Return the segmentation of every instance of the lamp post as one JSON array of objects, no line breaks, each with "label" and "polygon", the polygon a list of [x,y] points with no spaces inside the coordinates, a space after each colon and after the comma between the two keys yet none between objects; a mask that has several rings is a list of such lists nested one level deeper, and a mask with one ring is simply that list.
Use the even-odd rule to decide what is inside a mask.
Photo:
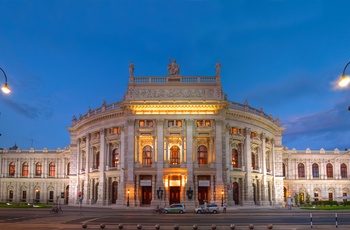
[{"label": "lamp post", "polygon": [[127,207],[129,207],[129,198],[130,190],[128,188],[127,195]]},{"label": "lamp post", "polygon": [[[345,72],[347,68],[350,63],[349,61],[345,66],[343,70],[343,72],[341,78],[338,83],[339,86],[343,88],[348,86],[350,82],[350,77],[345,75]],[[348,110],[350,111],[350,106],[348,106]]]},{"label": "lamp post", "polygon": [[3,73],[5,78],[5,83],[2,87],[2,91],[6,94],[10,93],[11,90],[10,89],[8,86],[6,73],[4,71],[1,67],[0,69]]},{"label": "lamp post", "polygon": [[224,194],[224,190],[223,189],[221,193],[222,195],[221,206],[223,207]]}]

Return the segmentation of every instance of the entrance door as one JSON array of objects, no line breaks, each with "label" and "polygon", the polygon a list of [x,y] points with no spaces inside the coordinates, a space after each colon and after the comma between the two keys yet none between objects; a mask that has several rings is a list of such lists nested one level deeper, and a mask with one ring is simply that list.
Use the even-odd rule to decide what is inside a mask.
[{"label": "entrance door", "polygon": [[152,187],[150,186],[142,186],[142,204],[151,204],[152,196]]},{"label": "entrance door", "polygon": [[170,194],[169,203],[172,204],[176,203],[180,203],[180,187],[178,186],[174,187],[176,186],[172,187],[170,187]]},{"label": "entrance door", "polygon": [[205,200],[207,203],[209,198],[208,195],[208,187],[198,187],[198,201],[200,205],[204,204]]},{"label": "entrance door", "polygon": [[234,182],[233,185],[233,199],[235,203],[235,205],[238,205],[239,203],[239,184],[236,182]]}]

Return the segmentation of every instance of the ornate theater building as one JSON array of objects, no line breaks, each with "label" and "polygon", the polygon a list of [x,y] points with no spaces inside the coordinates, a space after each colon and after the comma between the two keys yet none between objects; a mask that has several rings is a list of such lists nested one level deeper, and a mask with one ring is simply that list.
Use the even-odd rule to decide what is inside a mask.
[{"label": "ornate theater building", "polygon": [[[261,110],[250,107],[247,102],[241,104],[227,100],[220,79],[220,62],[216,66],[216,74],[212,76],[181,76],[176,60],[170,60],[167,76],[134,76],[133,62],[129,67],[129,80],[123,100],[109,105],[105,102],[98,108],[88,110],[86,114],[74,117],[68,130],[70,134],[70,146],[64,149],[50,150],[41,150],[1,149],[0,202],[60,202],[72,205],[85,205],[126,207],[163,206],[175,203],[183,203],[188,207],[193,207],[205,202],[226,203],[230,206],[284,206],[287,196],[292,196],[296,193],[321,194],[343,195],[347,189],[347,167],[349,163],[349,157],[335,158],[345,153],[341,151],[333,152],[326,163],[325,153],[305,154],[285,148],[282,144],[282,134],[285,128],[281,127],[279,119],[266,114]],[[314,164],[318,165],[319,173],[317,178],[311,168]],[[332,164],[333,177],[329,177],[327,164]],[[299,173],[302,169],[300,162],[304,165],[304,174]],[[343,180],[342,184],[336,184],[335,180]]]}]

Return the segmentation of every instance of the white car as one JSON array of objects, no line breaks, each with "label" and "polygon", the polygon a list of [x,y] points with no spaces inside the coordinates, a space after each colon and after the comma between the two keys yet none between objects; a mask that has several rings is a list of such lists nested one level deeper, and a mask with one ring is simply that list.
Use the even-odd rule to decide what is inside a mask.
[{"label": "white car", "polygon": [[214,204],[207,204],[205,208],[205,205],[200,206],[200,207],[195,208],[194,212],[198,214],[200,213],[204,214],[202,213],[213,213],[215,214],[219,212],[219,207],[218,205],[213,203]]}]

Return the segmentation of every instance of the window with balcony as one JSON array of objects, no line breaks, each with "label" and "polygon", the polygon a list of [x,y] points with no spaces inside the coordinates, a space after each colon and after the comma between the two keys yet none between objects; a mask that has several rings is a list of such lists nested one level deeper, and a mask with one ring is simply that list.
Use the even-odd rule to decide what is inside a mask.
[{"label": "window with balcony", "polygon": [[201,165],[207,165],[208,163],[208,154],[207,149],[206,147],[202,145],[203,146],[199,146],[197,152],[198,150],[198,164]]},{"label": "window with balcony", "polygon": [[347,178],[347,165],[344,163],[342,163],[340,167],[341,173],[341,178]]},{"label": "window with balcony", "polygon": [[29,167],[27,162],[24,162],[22,165],[22,176],[28,176]]},{"label": "window with balcony", "polygon": [[232,149],[232,164],[233,168],[239,168],[241,167],[239,161],[240,163],[240,155],[238,150],[236,149]]},{"label": "window with balcony", "polygon": [[333,165],[330,163],[329,162],[326,166],[327,176],[327,178],[333,178]]},{"label": "window with balcony", "polygon": [[16,167],[14,162],[11,162],[9,165],[9,176],[14,176],[15,174],[15,169]]},{"label": "window with balcony", "polygon": [[142,158],[143,156],[142,163],[142,164],[147,166],[151,166],[152,162],[152,147],[147,145],[143,149]]},{"label": "window with balcony", "polygon": [[153,120],[140,120],[139,123],[139,127],[153,127]]},{"label": "window with balcony", "polygon": [[182,127],[182,120],[168,120],[168,127],[175,127],[173,126],[178,127]]},{"label": "window with balcony", "polygon": [[266,170],[267,172],[271,172],[271,155],[269,151],[267,153],[266,151],[266,156],[265,160],[266,164]]},{"label": "window with balcony", "polygon": [[312,173],[314,178],[319,178],[319,168],[318,164],[314,163],[313,165],[312,163]]},{"label": "window with balcony", "polygon": [[305,167],[303,163],[299,163],[298,166],[298,177],[301,178],[305,177]]},{"label": "window with balcony", "polygon": [[172,146],[170,149],[170,163],[171,165],[175,165],[180,164],[180,150],[178,146]]},{"label": "window with balcony", "polygon": [[40,162],[36,163],[35,177],[36,176],[41,176],[42,174],[42,164]]},{"label": "window with balcony", "polygon": [[196,124],[197,122],[197,127],[210,127],[211,125],[211,121],[209,120],[197,120]]},{"label": "window with balcony", "polygon": [[55,175],[55,163],[51,162],[49,165],[49,175],[50,177],[54,177]]}]

